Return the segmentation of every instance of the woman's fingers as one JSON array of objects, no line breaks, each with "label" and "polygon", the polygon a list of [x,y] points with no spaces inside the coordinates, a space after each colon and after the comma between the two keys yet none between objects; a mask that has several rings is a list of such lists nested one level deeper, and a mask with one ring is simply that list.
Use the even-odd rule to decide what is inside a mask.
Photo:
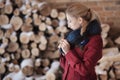
[{"label": "woman's fingers", "polygon": [[68,41],[64,39],[64,41],[63,42],[68,45],[69,45]]},{"label": "woman's fingers", "polygon": [[70,46],[66,39],[61,39],[59,43],[58,48],[61,48]]}]

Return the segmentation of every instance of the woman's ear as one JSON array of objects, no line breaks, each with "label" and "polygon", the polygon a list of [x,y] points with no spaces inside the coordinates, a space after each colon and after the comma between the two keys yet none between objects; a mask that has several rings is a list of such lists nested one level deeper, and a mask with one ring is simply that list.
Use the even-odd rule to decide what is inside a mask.
[{"label": "woman's ear", "polygon": [[79,16],[78,20],[80,24],[81,25],[83,21],[84,20],[80,17]]}]

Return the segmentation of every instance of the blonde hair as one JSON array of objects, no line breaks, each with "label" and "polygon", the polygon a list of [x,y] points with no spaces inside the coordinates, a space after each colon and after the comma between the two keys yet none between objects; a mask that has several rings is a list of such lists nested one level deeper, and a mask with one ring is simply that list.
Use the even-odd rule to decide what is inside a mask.
[{"label": "blonde hair", "polygon": [[80,3],[74,3],[70,4],[66,10],[66,13],[72,16],[77,18],[80,17],[81,17],[88,22],[89,22],[95,19],[99,21],[100,21],[98,16],[95,12],[95,11],[92,10],[86,6],[85,6]]},{"label": "blonde hair", "polygon": [[[73,3],[71,4],[70,4],[66,10],[66,14],[70,14],[69,15],[77,18],[81,17],[86,21],[89,23],[90,22],[96,19],[100,24],[100,20],[98,16],[95,11],[92,10],[86,6],[83,5],[79,3]],[[83,35],[83,34],[86,30],[87,27],[82,27],[81,30],[81,35]]]}]

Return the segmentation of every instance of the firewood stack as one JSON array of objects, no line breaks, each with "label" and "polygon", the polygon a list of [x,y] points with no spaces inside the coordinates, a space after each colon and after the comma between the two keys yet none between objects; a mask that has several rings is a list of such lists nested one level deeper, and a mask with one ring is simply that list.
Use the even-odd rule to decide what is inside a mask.
[{"label": "firewood stack", "polygon": [[118,34],[117,37],[109,36],[108,31],[109,33],[110,27],[108,24],[103,24],[101,25],[102,29],[102,36],[101,34],[103,41],[103,57],[98,61],[98,65],[95,67],[96,71],[96,72],[98,75],[98,80],[100,79],[101,80],[118,80],[120,79],[119,74],[120,76],[120,50],[119,52],[120,46],[119,48],[120,42],[120,38]]},{"label": "firewood stack", "polygon": [[[45,2],[41,2],[38,0],[0,0],[0,76],[2,80],[16,80],[16,78],[28,80],[34,80],[32,79],[39,80],[54,80],[60,77],[61,71],[59,68],[59,57],[60,55],[57,47],[58,45],[57,44],[62,37],[63,39],[65,35],[69,30],[67,27],[66,18],[64,10],[58,9],[56,7],[52,8],[49,4]],[[119,78],[120,70],[119,47],[116,47],[120,45],[120,38],[115,39],[114,43],[108,34],[110,27],[110,26],[106,24],[102,24],[102,36],[104,44],[103,55],[105,56],[99,61],[99,65],[96,66],[96,71],[98,75],[98,78],[101,78],[101,80],[105,80],[108,78],[115,79]],[[18,77],[14,77],[15,74]]]}]

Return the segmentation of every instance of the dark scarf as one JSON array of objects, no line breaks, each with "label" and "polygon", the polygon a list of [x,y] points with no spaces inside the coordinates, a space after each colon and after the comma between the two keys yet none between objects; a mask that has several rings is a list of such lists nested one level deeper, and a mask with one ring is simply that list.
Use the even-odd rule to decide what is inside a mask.
[{"label": "dark scarf", "polygon": [[[71,48],[71,49],[75,47],[76,45],[82,48],[89,42],[89,36],[98,35],[99,34],[100,36],[101,32],[101,28],[100,23],[96,20],[91,21],[87,26],[87,29],[86,30],[81,37],[80,33],[81,29],[77,29],[70,32],[69,33],[66,37],[65,40],[66,38],[69,43]],[[60,49],[60,52],[63,53],[62,49]]]}]

